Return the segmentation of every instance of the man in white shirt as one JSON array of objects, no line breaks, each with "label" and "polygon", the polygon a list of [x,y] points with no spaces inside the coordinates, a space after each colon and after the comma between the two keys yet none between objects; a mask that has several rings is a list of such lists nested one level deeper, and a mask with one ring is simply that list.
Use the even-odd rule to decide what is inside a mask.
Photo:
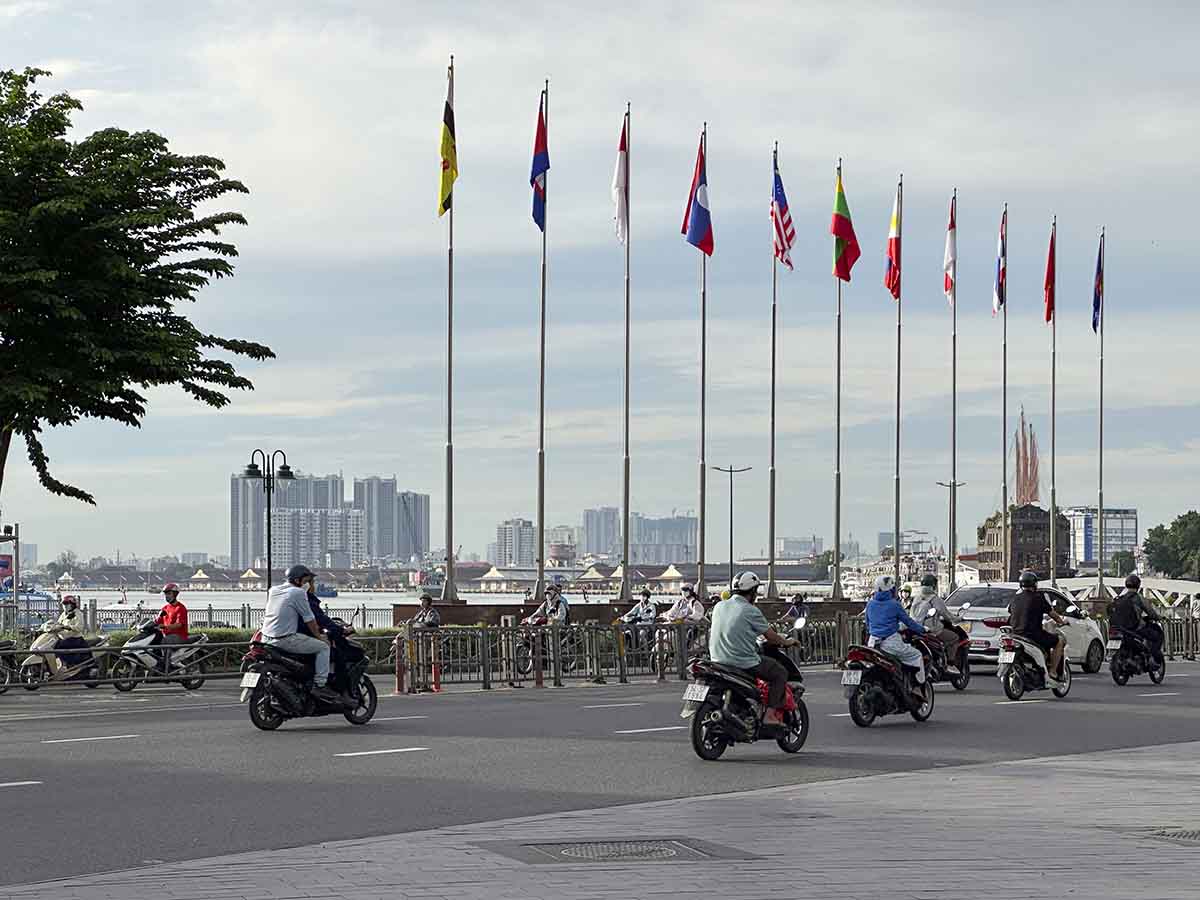
[{"label": "man in white shirt", "polygon": [[[304,565],[293,565],[286,573],[287,583],[273,586],[269,593],[261,630],[264,642],[288,653],[314,656],[314,696],[329,702],[336,702],[340,699],[337,693],[327,685],[330,669],[330,644],[322,634],[307,599],[307,585],[316,579],[314,573]],[[300,633],[302,623],[308,634]]]},{"label": "man in white shirt", "polygon": [[669,622],[682,621],[692,624],[698,623],[704,619],[706,609],[690,583],[682,586],[680,596],[675,602],[663,615],[663,620]]}]

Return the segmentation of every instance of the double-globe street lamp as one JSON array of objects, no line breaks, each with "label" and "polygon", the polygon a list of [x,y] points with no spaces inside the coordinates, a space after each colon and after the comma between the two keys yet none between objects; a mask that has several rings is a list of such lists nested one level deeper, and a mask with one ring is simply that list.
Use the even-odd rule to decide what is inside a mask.
[{"label": "double-globe street lamp", "polygon": [[[295,479],[294,473],[288,464],[285,452],[277,449],[269,454],[265,450],[257,449],[252,452],[250,461],[243,473],[244,478],[261,480],[266,497],[266,549],[267,571],[267,590],[272,588],[272,506],[276,479],[290,481]],[[280,457],[282,461],[277,469],[275,464],[276,457]],[[262,457],[262,467],[256,461],[256,457]]]},{"label": "double-globe street lamp", "polygon": [[735,468],[731,465],[727,467],[713,466],[715,470],[729,475],[729,490],[730,494],[729,513],[729,574],[728,583],[731,588],[735,577],[734,568],[734,475],[750,471],[752,467]]}]

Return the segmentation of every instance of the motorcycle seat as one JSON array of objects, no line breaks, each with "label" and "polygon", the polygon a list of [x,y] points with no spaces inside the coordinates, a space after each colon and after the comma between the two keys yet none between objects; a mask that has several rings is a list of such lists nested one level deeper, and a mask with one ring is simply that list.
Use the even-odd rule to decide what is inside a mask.
[{"label": "motorcycle seat", "polygon": [[89,647],[94,647],[99,646],[106,639],[102,637],[96,637],[92,638],[86,638],[86,645]]},{"label": "motorcycle seat", "polygon": [[258,646],[263,647],[267,652],[278,657],[297,662],[311,664],[314,662],[314,654],[301,654],[284,651],[270,644],[263,643]]},{"label": "motorcycle seat", "polygon": [[184,644],[193,644],[201,642],[205,636],[201,635],[192,635],[187,638],[184,642]]}]

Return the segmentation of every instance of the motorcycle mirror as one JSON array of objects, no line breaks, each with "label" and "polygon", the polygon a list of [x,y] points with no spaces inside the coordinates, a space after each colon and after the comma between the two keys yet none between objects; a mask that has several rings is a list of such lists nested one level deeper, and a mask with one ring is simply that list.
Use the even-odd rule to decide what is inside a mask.
[{"label": "motorcycle mirror", "polygon": [[1067,606],[1066,611],[1069,613],[1078,613],[1080,610],[1076,605],[1072,604]]},{"label": "motorcycle mirror", "polygon": [[792,628],[795,631],[799,631],[803,629],[806,623],[806,616],[799,616],[794,622]]},{"label": "motorcycle mirror", "polygon": [[960,611],[966,610],[971,608],[971,603],[968,601],[961,604]]}]

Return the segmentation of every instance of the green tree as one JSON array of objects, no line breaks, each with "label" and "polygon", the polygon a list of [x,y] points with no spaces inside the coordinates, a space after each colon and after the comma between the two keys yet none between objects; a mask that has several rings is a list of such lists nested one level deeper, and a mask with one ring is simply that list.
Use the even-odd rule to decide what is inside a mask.
[{"label": "green tree", "polygon": [[1123,578],[1134,571],[1135,567],[1135,559],[1132,551],[1120,551],[1113,554],[1111,558],[1111,564],[1116,577]]},{"label": "green tree", "polygon": [[1177,517],[1169,526],[1161,525],[1151,528],[1142,544],[1151,568],[1172,578],[1191,577],[1200,577],[1200,512],[1190,511]]},{"label": "green tree", "polygon": [[[834,563],[834,551],[831,549],[825,551],[815,559],[815,566],[814,579],[817,581],[824,581],[831,577],[830,573]],[[846,557],[844,551],[840,556],[840,560],[844,561]]]},{"label": "green tree", "polygon": [[0,357],[5,363],[0,385],[0,489],[13,436],[21,435],[42,486],[53,493],[95,503],[91,493],[53,478],[40,436],[44,428],[69,426],[84,418],[113,420],[137,428],[146,412],[146,392],[158,386],[177,386],[197,400],[219,409],[230,402],[226,391],[253,387],[226,357],[273,358],[269,347],[201,332],[181,311],[211,279],[232,276],[236,247],[219,238],[223,226],[246,223],[238,212],[199,213],[227,194],[248,192],[240,182],[223,177],[224,163],[213,157],[176,155],[158,133],[104,129],[75,142],[66,137],[72,113],[83,106],[66,93],[44,98],[35,89],[35,80],[50,73],[30,67],[21,72],[0,69]]}]

